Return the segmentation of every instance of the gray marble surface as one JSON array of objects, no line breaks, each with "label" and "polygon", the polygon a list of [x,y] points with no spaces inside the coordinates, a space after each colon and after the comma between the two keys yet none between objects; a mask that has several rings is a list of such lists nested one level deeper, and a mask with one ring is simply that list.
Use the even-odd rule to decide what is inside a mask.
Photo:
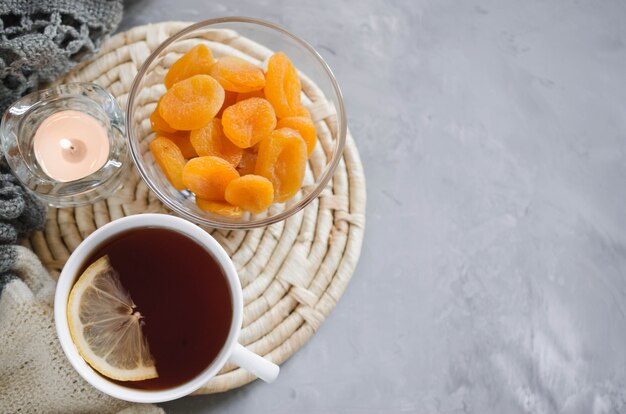
[{"label": "gray marble surface", "polygon": [[278,22],[311,42],[331,65],[344,91],[350,127],[359,145],[368,181],[367,229],[361,260],[347,292],[316,336],[283,366],[279,380],[271,386],[258,382],[224,395],[191,397],[162,405],[173,413],[626,413],[626,3],[617,0],[591,1],[422,0],[418,1],[267,1],[137,0],[128,2],[121,30],[140,24],[168,20],[195,20],[228,15],[256,16]]}]

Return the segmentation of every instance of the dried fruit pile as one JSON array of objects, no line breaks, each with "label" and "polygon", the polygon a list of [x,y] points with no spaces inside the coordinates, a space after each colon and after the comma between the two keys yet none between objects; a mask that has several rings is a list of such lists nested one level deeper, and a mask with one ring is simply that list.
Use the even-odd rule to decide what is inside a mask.
[{"label": "dried fruit pile", "polygon": [[261,68],[240,58],[227,56],[215,60],[210,49],[203,45],[197,45],[172,65],[164,79],[167,91],[160,99],[150,118],[152,128],[157,135],[150,145],[152,154],[172,185],[179,190],[188,189],[195,194],[198,207],[209,212],[232,217],[241,217],[244,211],[259,213],[265,210],[274,202],[283,202],[294,196],[301,187],[307,161],[316,143],[316,130],[308,112],[300,102],[301,86],[297,72],[285,54],[277,53],[271,56],[265,74]]}]

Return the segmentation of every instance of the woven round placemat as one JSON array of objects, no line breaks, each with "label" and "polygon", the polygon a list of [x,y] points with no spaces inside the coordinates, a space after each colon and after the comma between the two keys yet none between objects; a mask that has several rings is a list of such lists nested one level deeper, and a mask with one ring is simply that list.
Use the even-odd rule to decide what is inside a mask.
[{"label": "woven round placemat", "polygon": [[[208,230],[227,251],[237,267],[243,288],[245,309],[240,342],[253,351],[279,364],[291,356],[313,336],[342,295],[353,273],[361,250],[365,221],[366,192],[362,166],[353,138],[348,134],[343,157],[331,181],[319,197],[305,209],[286,220],[267,227],[244,231]],[[168,212],[140,178],[133,167],[120,191],[105,201],[79,208],[49,210],[45,230],[33,234],[28,243],[52,275],[58,275],[68,257],[81,241],[99,227],[115,219],[128,215],[152,212]],[[167,22],[138,27],[110,38],[95,58],[83,64],[60,82],[93,82],[107,88],[125,108],[128,91],[140,65],[159,44],[189,24],[181,22]],[[218,375],[195,393],[202,394],[220,392],[239,387],[256,378],[246,371],[227,364]],[[306,85],[303,79],[303,91],[312,102],[310,108],[314,122],[325,116],[323,110],[316,110],[316,102],[324,100],[315,85]],[[231,32],[222,42],[231,47],[248,47],[251,41]]]}]

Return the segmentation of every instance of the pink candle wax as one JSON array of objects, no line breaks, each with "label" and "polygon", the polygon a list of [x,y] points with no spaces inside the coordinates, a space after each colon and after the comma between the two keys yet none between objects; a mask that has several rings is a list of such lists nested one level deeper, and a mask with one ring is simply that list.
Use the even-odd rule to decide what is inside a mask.
[{"label": "pink candle wax", "polygon": [[61,182],[67,182],[77,180],[88,176],[100,169],[107,161],[109,156],[109,141],[107,132],[100,122],[93,117],[85,113],[73,110],[64,110],[56,113],[45,119],[36,130],[33,145],[35,156],[43,171],[54,180]]}]

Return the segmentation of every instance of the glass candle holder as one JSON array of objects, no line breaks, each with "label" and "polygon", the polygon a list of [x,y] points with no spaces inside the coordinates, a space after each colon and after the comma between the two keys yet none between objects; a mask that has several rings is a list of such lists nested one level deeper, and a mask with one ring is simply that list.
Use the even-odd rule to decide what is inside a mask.
[{"label": "glass candle holder", "polygon": [[125,137],[125,123],[123,114],[115,98],[104,89],[94,84],[76,83],[62,85],[32,93],[15,102],[4,114],[0,131],[0,143],[8,164],[20,182],[46,203],[55,207],[74,207],[89,204],[106,198],[121,186],[123,173],[128,164],[128,152]]}]

